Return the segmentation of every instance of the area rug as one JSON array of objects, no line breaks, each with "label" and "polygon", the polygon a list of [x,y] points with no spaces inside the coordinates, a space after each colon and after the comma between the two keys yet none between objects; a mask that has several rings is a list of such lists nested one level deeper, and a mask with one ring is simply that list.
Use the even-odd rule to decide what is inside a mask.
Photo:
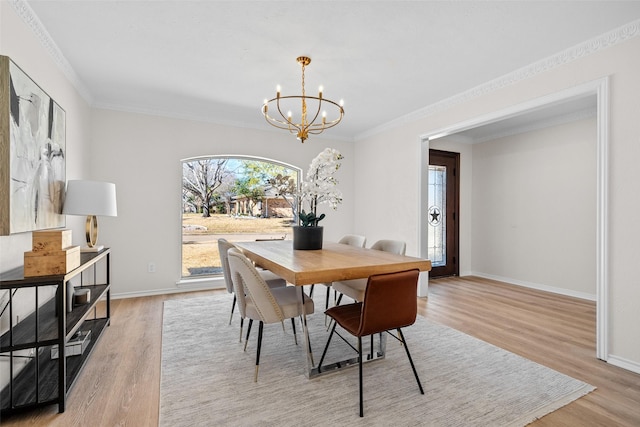
[{"label": "area rug", "polygon": [[[228,324],[232,295],[166,300],[163,320],[160,413],[160,426],[409,426],[523,426],[592,391],[594,387],[497,347],[419,316],[415,324],[403,330],[426,394],[420,394],[403,348],[392,337],[388,339],[386,358],[364,365],[364,418],[358,417],[358,371],[356,367],[309,380],[304,374],[305,367],[302,342],[298,325],[298,345],[294,344],[291,322],[285,322],[285,333],[281,324],[265,325],[258,383],[253,381],[257,335],[256,324],[246,352],[239,342],[239,319],[236,311],[232,325]],[[323,298],[316,299],[316,313],[308,317],[313,354],[318,360],[329,334],[324,326]],[[328,361],[337,360],[351,349],[339,339],[333,339]]]}]

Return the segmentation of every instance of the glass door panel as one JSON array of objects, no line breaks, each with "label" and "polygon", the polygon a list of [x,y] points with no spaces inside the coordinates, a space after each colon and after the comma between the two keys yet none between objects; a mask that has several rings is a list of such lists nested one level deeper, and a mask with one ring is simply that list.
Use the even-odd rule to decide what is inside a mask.
[{"label": "glass door panel", "polygon": [[442,266],[446,265],[446,205],[446,187],[447,167],[430,165],[429,168],[429,180],[428,197],[429,203],[428,214],[428,256],[432,263],[432,267]]}]

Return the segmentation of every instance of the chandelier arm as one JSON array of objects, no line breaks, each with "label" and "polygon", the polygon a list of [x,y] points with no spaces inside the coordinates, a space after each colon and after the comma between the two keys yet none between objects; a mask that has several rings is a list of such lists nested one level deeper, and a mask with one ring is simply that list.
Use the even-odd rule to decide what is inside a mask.
[{"label": "chandelier arm", "polygon": [[283,129],[290,130],[290,126],[289,124],[269,115],[263,110],[263,114],[267,122],[271,125],[278,128]]},{"label": "chandelier arm", "polygon": [[[293,128],[300,130],[297,124],[288,120],[283,114],[279,105],[279,98],[273,98],[263,105],[262,111],[268,123],[281,129],[290,130],[293,134],[294,130]],[[333,120],[328,121],[323,124],[322,123],[314,124],[312,123],[306,128],[315,130],[315,134],[319,134],[318,129],[328,129],[335,126],[342,120],[344,113],[343,107],[333,101],[322,98],[322,101],[332,104],[338,108],[339,113],[339,117]],[[276,108],[283,120],[273,117],[268,114],[268,105],[276,100]],[[280,99],[293,99],[300,98],[300,96],[281,96]],[[320,98],[310,96],[305,98],[320,100]],[[318,114],[315,115],[314,120],[316,119]],[[265,113],[265,106],[267,111]],[[321,110],[321,106],[318,111]]]},{"label": "chandelier arm", "polygon": [[285,124],[276,118],[269,115],[268,110],[268,105],[273,102],[277,98],[273,98],[273,99],[266,101],[263,105],[261,109],[263,115],[268,123],[273,126],[280,129],[287,129],[288,131],[288,126],[284,126]]},{"label": "chandelier arm", "polygon": [[[277,109],[280,115],[284,120],[284,123],[288,124],[287,125],[287,129],[292,133],[294,132],[291,127],[293,123],[285,117],[285,116],[282,112],[280,106],[280,100],[282,97],[278,96],[275,98],[276,100]],[[290,98],[288,97],[283,97],[285,98]]]},{"label": "chandelier arm", "polygon": [[274,118],[270,117],[267,120],[269,124],[275,127],[280,129],[287,130],[293,133],[294,131],[291,127]]},{"label": "chandelier arm", "polygon": [[[318,134],[322,132],[322,130],[330,129],[340,123],[341,120],[343,116],[343,114],[341,114],[340,117],[332,121],[325,122],[325,124],[321,127],[321,131],[319,132],[314,132],[314,134]],[[317,128],[313,128],[313,130],[317,130],[319,128],[315,127]]]},{"label": "chandelier arm", "polygon": [[313,129],[320,125],[324,128],[324,123],[316,124],[314,124],[320,112],[322,105],[323,98],[311,97],[305,97],[311,99],[316,99],[319,101],[318,104],[318,108],[312,120],[308,122],[308,124],[303,128],[306,129],[304,130]]},{"label": "chandelier arm", "polygon": [[326,122],[323,124],[317,124],[312,127],[309,129],[309,133],[315,134],[319,134],[323,131],[327,129],[329,129],[335,126],[340,123],[341,119],[342,121],[343,114],[339,114],[341,116],[331,121]]},{"label": "chandelier arm", "polygon": [[[338,108],[339,115],[338,118],[319,124],[316,124],[311,127],[314,129],[320,128],[324,129],[328,129],[338,124],[342,119],[344,114],[344,110],[342,106],[335,102],[324,98],[313,97],[314,99],[318,99],[322,102],[327,102],[333,105]],[[316,113],[316,118],[321,108],[320,103],[319,105],[318,113]],[[319,134],[319,132],[314,134]],[[315,117],[314,120],[315,122]]]}]

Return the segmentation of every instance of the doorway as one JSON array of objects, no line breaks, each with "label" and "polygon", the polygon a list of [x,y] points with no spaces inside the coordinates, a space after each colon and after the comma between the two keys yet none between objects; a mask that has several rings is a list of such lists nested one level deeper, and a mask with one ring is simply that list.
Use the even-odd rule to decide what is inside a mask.
[{"label": "doorway", "polygon": [[[529,114],[544,110],[559,104],[585,97],[595,97],[597,105],[597,118],[596,179],[597,183],[596,232],[596,252],[595,256],[596,270],[596,357],[607,362],[609,355],[608,273],[608,146],[609,112],[609,79],[606,77],[569,88],[563,91],[544,96],[498,111],[431,131],[421,136],[422,146],[422,158],[421,183],[428,183],[427,160],[430,140],[448,136],[512,118],[519,119]],[[427,238],[426,227],[428,203],[426,191],[421,191],[420,237],[421,257],[427,257]]]},{"label": "doorway", "polygon": [[429,277],[433,278],[459,275],[459,266],[458,262],[459,254],[459,182],[458,178],[460,159],[460,153],[429,149],[429,176],[428,193],[429,205],[427,213],[428,257],[432,262],[432,269],[429,273]]}]

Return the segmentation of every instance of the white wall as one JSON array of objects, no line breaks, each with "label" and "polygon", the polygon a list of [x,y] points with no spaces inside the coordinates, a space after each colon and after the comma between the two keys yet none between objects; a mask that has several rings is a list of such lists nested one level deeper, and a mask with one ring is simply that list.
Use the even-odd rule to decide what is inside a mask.
[{"label": "white wall", "polygon": [[[89,140],[90,108],[44,49],[34,34],[17,15],[10,3],[2,1],[0,5],[0,54],[9,57],[35,82],[66,111],[66,177],[70,179],[81,177],[86,167],[84,160],[87,156],[86,147]],[[23,233],[10,236],[0,236],[0,272],[23,265],[23,253],[31,249],[31,233]],[[73,218],[68,216],[67,227],[83,226]],[[77,235],[81,231],[73,231]]]},{"label": "white wall", "polygon": [[[35,82],[66,111],[66,173],[67,179],[82,177],[86,172],[87,144],[90,140],[89,128],[90,108],[44,49],[35,35],[16,14],[9,2],[0,1],[0,55],[8,56]],[[0,271],[6,271],[23,265],[23,254],[31,249],[31,232],[0,237]],[[35,302],[33,289],[24,289],[15,294],[13,309],[14,322],[16,316],[24,317],[33,311]],[[83,223],[76,218],[68,217],[67,228],[71,228],[76,236],[82,236]],[[0,388],[9,382],[8,368],[4,366],[0,370]],[[8,309],[0,320],[0,333],[9,329]],[[41,302],[54,295],[54,289],[50,287],[42,290],[39,295]],[[0,295],[0,310],[8,302],[8,292],[2,291]],[[19,361],[14,367],[16,375],[20,368]],[[2,358],[0,365],[8,362],[7,358]]]},{"label": "white wall", "polygon": [[[640,121],[638,115],[640,104],[640,37],[632,37],[638,31],[612,35],[606,43],[589,45],[588,49],[578,49],[560,57],[557,64],[547,60],[543,65],[524,71],[516,78],[496,83],[490,90],[478,90],[469,96],[433,109],[422,115],[398,121],[398,126],[358,140],[355,147],[355,169],[356,206],[369,206],[370,215],[361,217],[357,224],[360,234],[394,235],[412,242],[408,249],[415,252],[418,233],[418,204],[407,203],[408,209],[388,209],[387,195],[392,194],[394,199],[413,200],[419,196],[419,154],[420,137],[484,115],[605,77],[610,76],[609,170],[608,241],[609,325],[609,361],[640,373],[640,341],[637,337],[638,312],[640,312],[640,287],[637,282],[636,259],[640,249],[640,222],[633,213],[640,211],[640,198],[636,187],[640,179]],[[396,180],[381,180],[378,171],[385,167],[406,181],[400,186]],[[391,164],[385,159],[394,159]]]},{"label": "white wall", "polygon": [[574,296],[596,300],[596,119],[592,118],[571,123],[499,139],[475,145],[473,152],[473,168],[472,272],[477,275],[559,292]]},{"label": "white wall", "polygon": [[[113,291],[116,296],[131,296],[176,291],[181,269],[181,160],[193,156],[235,154],[252,155],[276,160],[299,167],[306,173],[311,159],[326,147],[337,148],[344,156],[342,166],[336,175],[344,200],[336,212],[324,204],[318,209],[328,215],[322,223],[325,229],[325,239],[336,240],[344,234],[353,232],[352,211],[354,206],[353,173],[353,144],[314,136],[302,144],[293,135],[281,130],[260,131],[222,126],[206,123],[106,110],[94,110],[92,127],[91,178],[117,183],[118,217],[100,219],[100,243],[113,248]],[[155,262],[157,273],[147,273],[148,262]]]},{"label": "white wall", "polygon": [[367,236],[367,247],[379,239],[396,239],[403,240],[407,243],[406,254],[412,256],[419,256],[418,235],[419,194],[418,190],[421,152],[418,133],[407,132],[403,129],[397,129],[391,137],[378,135],[356,144],[354,172],[354,185],[357,190],[355,194],[355,224],[354,233]]}]

